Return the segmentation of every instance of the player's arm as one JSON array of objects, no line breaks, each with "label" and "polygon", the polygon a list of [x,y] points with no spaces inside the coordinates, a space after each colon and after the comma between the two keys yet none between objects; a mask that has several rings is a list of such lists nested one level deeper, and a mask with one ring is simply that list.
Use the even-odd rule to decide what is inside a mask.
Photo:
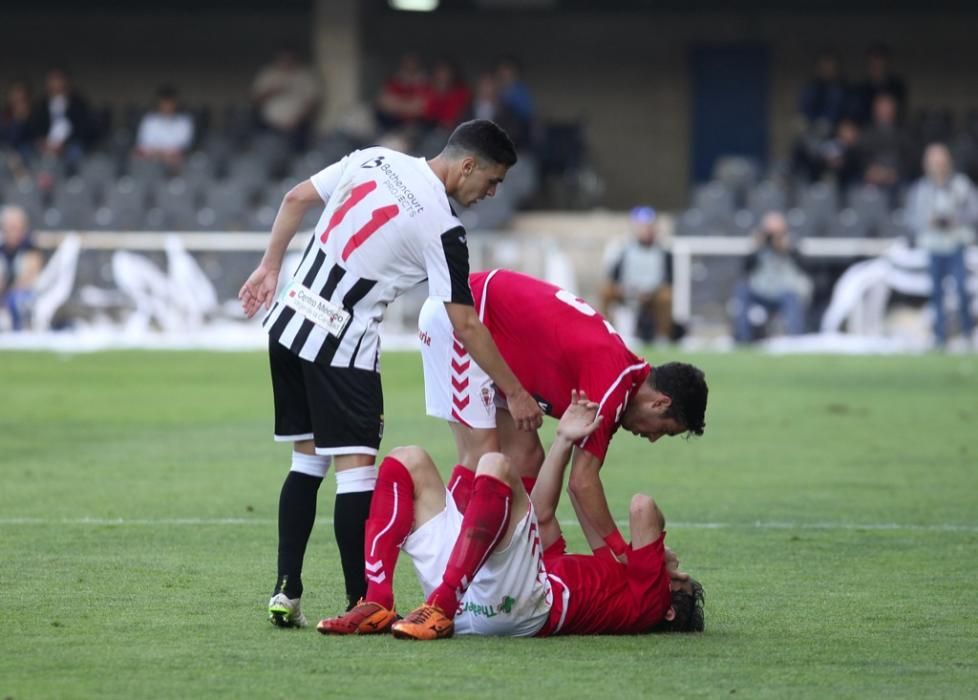
[{"label": "player's arm", "polygon": [[569,491],[569,498],[585,537],[587,543],[590,549],[595,552],[603,548],[607,550],[607,545],[591,524],[577,499],[572,492]]},{"label": "player's arm", "polygon": [[251,318],[261,306],[269,309],[277,288],[279,275],[286,250],[294,237],[306,212],[311,206],[323,204],[323,199],[310,180],[306,180],[291,189],[284,197],[273,223],[270,239],[263,257],[258,266],[245,282],[238,294],[246,317]]},{"label": "player's arm", "polygon": [[520,430],[535,430],[541,425],[543,413],[538,404],[522,385],[500,354],[491,334],[481,321],[471,305],[446,302],[446,309],[455,333],[468,353],[502,391],[506,396],[509,411]]},{"label": "player's arm", "polygon": [[587,522],[604,544],[608,546],[616,557],[623,561],[627,548],[627,544],[619,531],[611,514],[599,475],[601,462],[597,457],[578,447],[574,452],[568,486],[569,491]]},{"label": "player's arm", "polygon": [[288,247],[295,235],[307,210],[314,206],[320,207],[328,201],[336,188],[351,156],[346,156],[342,160],[331,165],[295,186],[285,195],[273,223],[271,236],[262,261],[240,290],[239,295],[245,313],[250,319],[261,306],[270,307],[276,291],[282,263]]},{"label": "player's arm", "polygon": [[556,511],[563,483],[563,477],[575,443],[589,435],[600,425],[601,416],[597,414],[598,404],[588,400],[586,394],[572,391],[571,402],[560,421],[554,439],[541,467],[530,498],[539,523],[542,547],[545,550],[562,536],[556,517]]}]

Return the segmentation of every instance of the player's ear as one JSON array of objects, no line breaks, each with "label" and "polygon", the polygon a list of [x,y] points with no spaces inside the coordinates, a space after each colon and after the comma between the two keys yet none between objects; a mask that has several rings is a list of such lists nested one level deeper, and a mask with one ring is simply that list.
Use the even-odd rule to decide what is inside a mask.
[{"label": "player's ear", "polygon": [[476,167],[476,159],[472,156],[467,156],[462,159],[462,172],[464,176],[468,176],[472,174]]},{"label": "player's ear", "polygon": [[676,617],[676,612],[674,607],[670,606],[665,614],[665,621],[672,622]]},{"label": "player's ear", "polygon": [[672,405],[671,397],[661,392],[657,391],[651,402],[652,407],[657,410],[660,414],[665,412]]}]

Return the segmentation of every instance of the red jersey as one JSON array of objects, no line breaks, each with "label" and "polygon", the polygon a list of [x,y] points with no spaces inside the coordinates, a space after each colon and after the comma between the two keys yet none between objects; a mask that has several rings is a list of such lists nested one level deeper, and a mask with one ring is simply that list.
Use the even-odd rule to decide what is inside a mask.
[{"label": "red jersey", "polygon": [[637,550],[629,549],[626,565],[610,558],[591,555],[569,555],[551,546],[544,554],[544,565],[553,589],[553,605],[547,622],[536,636],[551,636],[559,634],[638,634],[647,632],[663,620],[671,604],[670,578],[665,565],[664,532],[656,541]]},{"label": "red jersey", "polygon": [[547,414],[559,418],[568,407],[572,388],[584,390],[590,400],[598,402],[603,419],[599,428],[579,445],[603,462],[613,435],[617,430],[627,403],[651,372],[648,363],[631,352],[611,325],[588,304],[563,289],[529,276],[506,270],[470,274],[470,283],[476,308],[505,360],[527,391],[541,402]]}]

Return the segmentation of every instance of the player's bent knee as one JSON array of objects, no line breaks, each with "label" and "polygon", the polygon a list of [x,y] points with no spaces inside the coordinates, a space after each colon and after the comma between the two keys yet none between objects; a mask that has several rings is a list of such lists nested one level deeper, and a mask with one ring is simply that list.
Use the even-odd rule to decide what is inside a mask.
[{"label": "player's bent knee", "polygon": [[496,452],[491,452],[483,455],[479,460],[476,472],[478,474],[487,474],[503,480],[508,480],[513,474],[513,470],[510,461],[503,454]]},{"label": "player's bent knee", "polygon": [[401,463],[410,471],[421,468],[431,462],[429,454],[421,446],[399,446],[390,451],[389,456]]},{"label": "player's bent knee", "polygon": [[630,503],[629,512],[631,518],[637,518],[650,522],[657,522],[656,513],[658,509],[655,502],[650,496],[643,494],[635,494],[632,498]]}]

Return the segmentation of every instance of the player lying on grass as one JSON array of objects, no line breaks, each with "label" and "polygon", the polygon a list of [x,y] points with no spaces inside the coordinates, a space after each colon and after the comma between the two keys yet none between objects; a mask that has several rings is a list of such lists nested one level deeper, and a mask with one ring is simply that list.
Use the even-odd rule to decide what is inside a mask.
[{"label": "player lying on grass", "polygon": [[[434,640],[458,633],[503,636],[551,636],[559,634],[631,634],[658,631],[703,631],[703,587],[678,569],[678,559],[664,544],[664,516],[650,497],[638,494],[631,499],[630,516],[631,541],[623,562],[616,559],[589,526],[583,528],[594,555],[568,555],[555,512],[572,445],[598,428],[597,404],[574,392],[530,498],[509,459],[497,452],[480,458],[470,500],[463,515],[428,454],[420,447],[397,447],[381,464],[365,542],[368,559],[379,558],[384,566],[367,570],[368,588],[365,600],[343,616],[322,620],[317,627],[323,634],[371,634],[392,631],[397,638]],[[412,559],[427,602],[399,621],[394,610],[393,572],[400,549]]]},{"label": "player lying on grass", "polygon": [[[469,278],[476,310],[514,374],[547,414],[560,419],[573,389],[582,390],[598,403],[602,424],[576,446],[567,485],[576,514],[620,557],[627,546],[611,515],[599,474],[611,441],[619,426],[653,443],[663,436],[703,433],[708,390],[702,371],[687,363],[671,362],[653,367],[630,351],[613,327],[588,304],[567,291],[533,277],[502,269],[472,274]],[[427,413],[450,422],[460,459],[449,480],[449,487],[464,510],[477,462],[484,453],[502,451],[523,478],[528,492],[544,458],[544,450],[536,431],[517,431],[505,397],[455,338],[444,305],[428,299],[419,316]]]}]

